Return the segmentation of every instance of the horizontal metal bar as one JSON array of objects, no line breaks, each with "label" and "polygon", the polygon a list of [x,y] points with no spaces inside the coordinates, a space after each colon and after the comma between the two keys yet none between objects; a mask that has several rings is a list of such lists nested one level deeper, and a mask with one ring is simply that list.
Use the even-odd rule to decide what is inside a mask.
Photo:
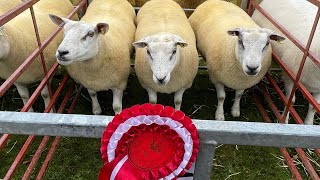
[{"label": "horizontal metal bar", "polygon": [[320,7],[320,1],[318,0],[308,0],[308,1],[316,6]]},{"label": "horizontal metal bar", "polygon": [[[320,148],[320,126],[305,125],[287,124],[262,123],[248,122],[226,121],[204,120],[193,120],[193,121],[197,128],[202,142],[206,142],[215,141],[220,144],[228,144],[247,145],[260,146],[283,147]],[[10,112],[2,111],[0,114],[0,133],[23,134],[48,135],[53,136],[87,137],[96,138],[100,138],[107,124],[112,120],[113,116],[74,115],[64,114],[51,114],[16,112]]]},{"label": "horizontal metal bar", "polygon": [[40,0],[28,0],[26,1],[25,1],[21,3],[12,9],[8,11],[4,14],[2,15],[0,15],[0,26],[2,26],[9,21],[18,15],[26,10],[39,1]]},{"label": "horizontal metal bar", "polygon": [[[185,12],[190,12],[188,11],[192,12],[196,10],[192,8],[182,8]],[[142,8],[140,7],[134,7],[134,8],[136,12],[140,10]]]}]

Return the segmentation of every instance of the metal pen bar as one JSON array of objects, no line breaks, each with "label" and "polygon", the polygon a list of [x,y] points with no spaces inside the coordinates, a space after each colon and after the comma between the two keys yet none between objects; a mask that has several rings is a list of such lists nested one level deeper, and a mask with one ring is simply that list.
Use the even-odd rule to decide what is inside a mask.
[{"label": "metal pen bar", "polygon": [[2,26],[18,15],[26,10],[39,1],[40,0],[28,0],[24,2],[23,2],[15,7],[4,14],[0,16],[0,26]]},{"label": "metal pen bar", "polygon": [[[193,120],[199,132],[201,142],[205,142],[214,140],[218,143],[229,144],[276,147],[291,147],[314,148],[320,148],[320,126],[288,124],[271,124],[248,122],[233,122],[225,121],[203,120]],[[74,115],[64,114],[47,114],[24,112],[0,112],[0,133],[27,134],[42,135],[59,136],[82,137],[100,138],[107,124],[112,120],[113,116]]]}]

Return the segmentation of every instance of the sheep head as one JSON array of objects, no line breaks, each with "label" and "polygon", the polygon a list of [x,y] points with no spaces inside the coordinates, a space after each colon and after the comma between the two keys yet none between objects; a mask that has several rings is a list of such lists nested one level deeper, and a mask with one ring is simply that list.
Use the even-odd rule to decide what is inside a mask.
[{"label": "sheep head", "polygon": [[148,60],[150,66],[153,73],[153,81],[159,85],[166,85],[170,80],[170,75],[173,70],[179,61],[180,55],[180,50],[177,46],[184,47],[188,45],[182,38],[176,35],[168,33],[159,33],[154,35],[145,37],[139,41],[133,43],[134,48],[145,48],[145,54]]},{"label": "sheep head", "polygon": [[56,52],[56,57],[59,64],[66,65],[76,62],[88,60],[93,58],[97,55],[98,51],[98,35],[104,35],[108,30],[109,26],[107,23],[103,23],[91,24],[80,21],[74,21],[53,15],[49,15],[51,19],[55,24],[60,25],[64,25],[64,38],[58,48]]},{"label": "sheep head", "polygon": [[7,39],[5,35],[4,34],[4,27],[0,27],[0,60],[5,58],[9,55],[10,49],[10,44]]},{"label": "sheep head", "polygon": [[261,64],[263,60],[270,45],[270,40],[274,40],[280,42],[286,39],[273,31],[268,29],[263,29],[243,28],[238,28],[228,31],[229,35],[238,37],[235,47],[235,52],[237,60],[239,61],[245,74],[249,76],[255,76],[260,72],[261,68]]}]

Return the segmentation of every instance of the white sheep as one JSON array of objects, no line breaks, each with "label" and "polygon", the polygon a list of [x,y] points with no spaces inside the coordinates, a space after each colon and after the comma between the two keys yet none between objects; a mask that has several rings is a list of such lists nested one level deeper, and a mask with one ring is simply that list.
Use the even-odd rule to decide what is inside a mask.
[{"label": "white sheep", "polygon": [[[261,2],[260,6],[265,10],[278,22],[292,34],[306,47],[311,30],[318,8],[309,2],[308,1],[294,0],[269,0]],[[319,104],[320,102],[320,68],[314,64],[314,62],[309,58],[307,58],[300,80],[314,97]],[[284,62],[295,75],[297,74],[303,54],[301,50],[296,47],[290,40],[286,40],[283,45],[272,44],[273,49],[278,53]],[[260,26],[269,28],[281,33],[276,27],[259,12],[255,11],[252,17]],[[312,52],[318,57],[320,57],[320,29],[318,25],[310,50]],[[288,100],[291,91],[293,87],[293,83],[289,77],[284,73],[283,77],[285,84],[285,92]],[[310,103],[307,115],[305,119],[305,124],[313,124],[315,112],[316,112],[312,105]],[[288,115],[285,122],[288,123]],[[292,101],[295,102],[295,96]]]},{"label": "white sheep", "polygon": [[101,108],[97,98],[97,91],[107,90],[111,89],[113,93],[113,109],[116,115],[122,111],[122,96],[127,84],[127,80],[130,72],[130,56],[133,52],[132,42],[134,41],[135,27],[134,21],[136,16],[133,8],[130,3],[125,0],[114,0],[110,1],[100,0],[94,0],[89,6],[81,21],[77,22],[51,15],[52,20],[57,24],[65,22],[64,31],[65,36],[56,53],[56,56],[59,63],[66,66],[68,72],[73,79],[87,88],[92,101],[92,110],[94,114],[101,114]]},{"label": "white sheep", "polygon": [[169,94],[175,92],[174,98],[175,108],[180,109],[182,101],[182,97],[185,90],[191,87],[197,72],[198,66],[198,54],[196,48],[196,40],[192,29],[183,10],[178,4],[171,0],[153,0],[148,2],[142,7],[137,16],[137,28],[135,40],[138,41],[132,44],[136,47],[135,70],[142,87],[146,89],[148,93],[150,103],[157,103],[157,92]]},{"label": "white sheep", "polygon": [[218,0],[209,0],[200,5],[191,16],[189,20],[196,34],[198,49],[207,62],[209,76],[216,88],[218,100],[218,105],[215,116],[217,120],[224,120],[224,112],[223,105],[225,98],[225,93],[224,86],[236,90],[234,103],[232,107],[231,115],[234,117],[240,117],[240,99],[245,89],[252,87],[262,79],[268,70],[271,62],[271,49],[269,45],[269,40],[275,40],[280,41],[285,39],[272,31],[267,29],[261,29],[242,9],[231,3]]},{"label": "white sheep", "polygon": [[[0,28],[0,78],[7,79],[23,62],[38,46],[32,21],[30,11],[27,10],[22,13],[1,27]],[[41,0],[33,6],[41,39],[42,41],[50,35],[55,28],[55,25],[51,23],[50,19],[46,14],[53,13],[66,17],[73,9],[73,7],[69,0],[60,0],[56,1],[48,0]],[[44,75],[40,58],[37,58],[17,80],[14,84],[17,88],[18,92],[22,99],[24,104],[29,100],[29,92],[27,88],[27,84],[34,83],[43,79]],[[57,35],[57,36],[44,51],[44,55],[47,69],[51,68],[55,61],[54,51],[58,47],[58,43],[62,41],[62,33]],[[0,15],[11,9],[20,3],[20,0],[2,0],[0,3]],[[49,94],[47,86],[45,86],[41,93],[45,103],[46,107],[50,100]],[[29,111],[34,111],[31,107]]]}]

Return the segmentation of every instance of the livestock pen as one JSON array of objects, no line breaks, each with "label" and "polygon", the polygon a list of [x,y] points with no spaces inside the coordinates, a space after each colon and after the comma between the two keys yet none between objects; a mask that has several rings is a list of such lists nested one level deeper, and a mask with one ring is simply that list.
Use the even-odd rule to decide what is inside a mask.
[{"label": "livestock pen", "polygon": [[[48,107],[43,107],[37,98],[41,91],[58,68],[57,62],[51,69],[43,69],[46,75],[40,83],[31,87],[34,91],[29,100],[19,111],[26,112],[33,104],[36,111],[46,113],[54,108],[54,114],[4,112],[5,109],[13,111],[21,107],[21,102],[12,102],[16,94],[11,86],[33,61],[40,60],[44,62],[45,58],[41,53],[62,28],[60,27],[53,31],[50,37],[41,42],[32,6],[40,0],[26,0],[13,9],[0,16],[0,27],[25,10],[29,9],[34,23],[35,32],[39,46],[9,78],[3,82],[0,88],[1,103],[0,124],[0,133],[4,133],[0,140],[0,151],[11,152],[11,158],[0,157],[0,167],[1,171],[0,178],[7,179],[56,179],[67,179],[68,175],[62,177],[51,172],[45,176],[51,160],[62,161],[72,161],[64,164],[75,164],[88,163],[86,167],[94,169],[87,172],[94,179],[93,175],[101,166],[98,140],[93,145],[95,158],[88,156],[86,148],[73,151],[83,151],[82,155],[85,161],[77,162],[78,158],[71,155],[61,157],[57,154],[59,143],[64,136],[99,138],[107,123],[113,116],[71,115],[72,113],[81,114],[90,112],[90,103],[86,103],[85,96],[81,93],[82,87],[75,84],[65,72],[62,77],[55,77],[49,90],[51,99]],[[262,119],[270,124],[243,122],[225,122],[198,120],[194,121],[200,133],[201,148],[196,165],[195,179],[205,179],[209,178],[215,150],[221,144],[280,147],[280,151],[294,179],[319,179],[319,166],[320,149],[315,149],[311,151],[303,148],[320,148],[320,130],[318,125],[309,126],[272,124],[268,122],[284,122],[286,115],[289,111],[297,124],[302,124],[303,120],[300,116],[305,109],[291,105],[292,93],[288,101],[281,90],[282,84],[278,82],[276,70],[275,72],[273,67],[264,80],[257,87],[250,90],[249,94],[255,104],[246,103],[246,109],[244,105],[242,119],[231,119],[227,115],[227,119],[244,121],[248,117],[247,121],[260,121],[260,117],[256,115],[256,109],[260,112]],[[213,102],[217,102],[213,97],[212,89],[204,71],[205,66],[200,66],[199,74],[193,88],[187,92],[182,110],[194,119],[213,119]],[[315,19],[314,26],[309,38],[307,47],[305,47],[260,7],[255,0],[236,2],[251,15],[254,9],[259,10],[271,21],[291,40],[304,52],[303,60],[308,56],[319,66],[320,60],[309,50],[320,14],[319,9]],[[273,53],[275,62],[289,75],[295,83],[294,92],[296,88],[314,107],[319,115],[320,106],[299,80],[302,70],[304,61],[302,61],[298,74],[294,76],[276,53]],[[129,107],[134,104],[146,102],[146,95],[139,86],[133,72],[130,77],[127,93],[125,91],[124,107]],[[13,156],[10,147],[17,149],[10,140],[16,138],[16,134],[29,135],[26,140],[24,136],[18,140],[22,148]],[[70,14],[69,18],[79,12],[84,13],[88,4],[87,0],[82,0]],[[111,97],[102,95],[106,101],[102,102],[104,115],[111,115],[112,111],[108,106],[103,106],[103,104],[110,104]],[[301,159],[307,175],[297,167],[296,160]],[[78,149],[78,139],[70,142],[71,148]],[[319,8],[320,0],[308,0]],[[73,177],[75,179],[88,179],[89,175]],[[167,104],[168,98],[161,98],[159,103]],[[306,152],[314,152],[313,160]],[[84,140],[87,145],[91,143],[90,139]],[[281,115],[281,110],[285,107],[285,113]],[[251,101],[249,96],[243,101]],[[67,147],[63,143],[59,149]],[[202,115],[208,111],[211,115]],[[256,155],[264,156],[259,151]],[[294,147],[294,149],[288,149],[283,147]],[[67,171],[68,166],[61,168]],[[207,96],[205,99],[197,96]],[[137,97],[144,97],[138,101]],[[205,105],[202,101],[209,101]],[[237,173],[230,173],[231,177]],[[62,113],[70,115],[58,115]],[[244,155],[250,157],[249,153]],[[187,12],[193,9],[186,9]]]}]

